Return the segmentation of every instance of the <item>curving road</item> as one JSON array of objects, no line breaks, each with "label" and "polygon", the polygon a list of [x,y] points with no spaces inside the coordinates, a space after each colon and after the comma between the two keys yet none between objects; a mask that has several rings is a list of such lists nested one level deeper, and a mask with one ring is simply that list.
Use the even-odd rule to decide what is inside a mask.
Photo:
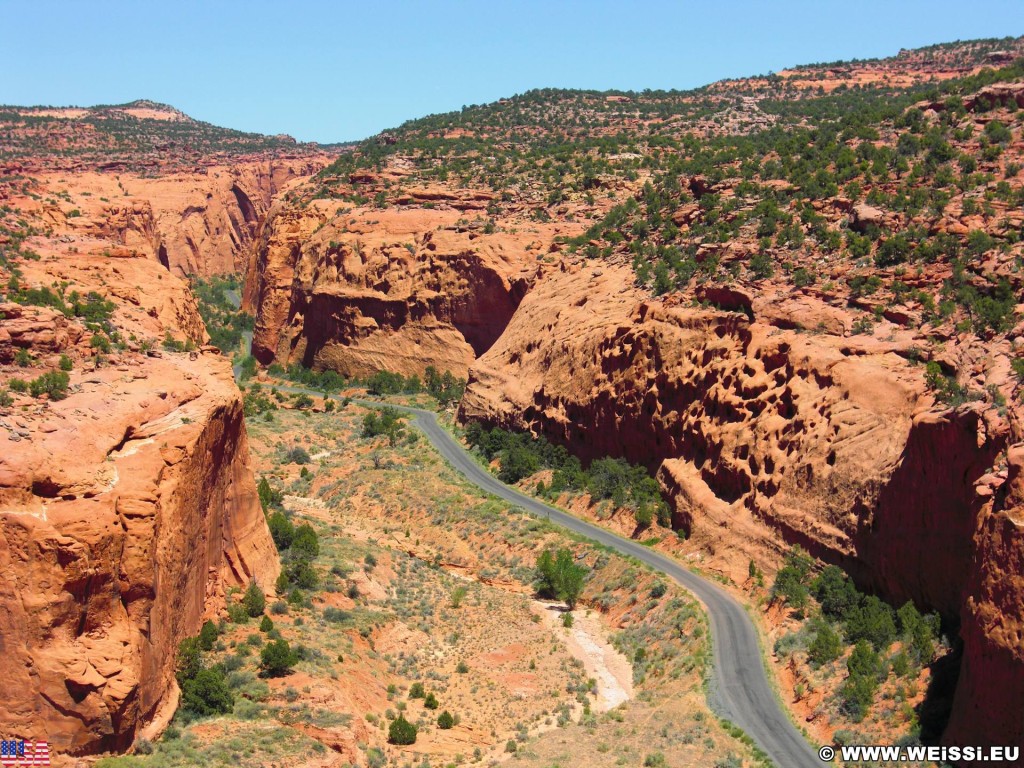
[{"label": "curving road", "polygon": [[[755,628],[740,603],[720,587],[688,570],[678,562],[632,540],[624,538],[542,502],[502,483],[479,464],[438,422],[434,413],[406,406],[391,405],[377,401],[352,400],[359,405],[376,408],[386,405],[414,416],[412,421],[453,468],[480,489],[625,555],[631,556],[668,577],[695,595],[704,605],[710,621],[713,656],[709,702],[715,712],[743,729],[779,768],[820,768],[824,765],[781,708],[767,678]],[[280,390],[322,396],[323,392],[295,386],[278,386]]]},{"label": "curving road", "polygon": [[[640,561],[670,578],[694,594],[704,605],[710,620],[713,646],[713,664],[709,703],[716,712],[740,727],[766,752],[779,768],[821,768],[822,762],[782,710],[767,679],[755,628],[740,603],[717,585],[693,573],[676,561],[636,542],[619,536],[524,494],[502,483],[479,464],[437,421],[434,413],[408,407],[390,406],[414,415],[413,424],[420,429],[451,466],[479,488],[563,527]],[[356,400],[361,405],[380,407],[382,403]]]}]

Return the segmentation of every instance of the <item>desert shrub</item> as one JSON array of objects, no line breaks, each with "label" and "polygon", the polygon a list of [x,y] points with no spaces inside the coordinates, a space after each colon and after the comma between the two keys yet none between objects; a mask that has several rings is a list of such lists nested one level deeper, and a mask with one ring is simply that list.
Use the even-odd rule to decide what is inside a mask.
[{"label": "desert shrub", "polygon": [[291,550],[294,556],[302,558],[311,559],[316,558],[319,554],[319,544],[318,537],[314,529],[308,524],[303,524],[295,528],[294,536],[291,545]]},{"label": "desert shrub", "polygon": [[839,693],[842,711],[846,714],[855,722],[863,720],[873,701],[877,684],[873,678],[858,676],[850,676],[843,684]]},{"label": "desert shrub", "polygon": [[285,458],[287,463],[293,463],[303,465],[310,463],[311,459],[307,450],[301,446],[295,446],[288,451]]},{"label": "desert shrub", "polygon": [[275,544],[279,552],[283,552],[291,547],[295,536],[295,528],[293,524],[285,514],[279,511],[276,511],[268,517],[267,521],[269,529]]},{"label": "desert shrub", "polygon": [[48,371],[29,383],[29,391],[33,397],[39,397],[44,394],[48,395],[49,399],[56,401],[65,399],[69,385],[69,374],[64,371]]},{"label": "desert shrub", "polygon": [[800,613],[806,605],[809,595],[807,584],[813,561],[802,548],[796,546],[786,555],[785,564],[777,573],[771,592],[773,598],[781,598],[789,606]]},{"label": "desert shrub", "polygon": [[582,591],[587,573],[586,568],[576,564],[572,552],[566,548],[561,548],[556,551],[549,547],[542,552],[536,563],[536,587],[539,595],[565,601],[570,608],[574,607]]},{"label": "desert shrub", "polygon": [[284,676],[290,673],[291,669],[298,660],[298,656],[291,648],[287,640],[281,638],[265,645],[261,651],[261,668],[267,677],[277,677]]},{"label": "desert shrub", "polygon": [[378,411],[371,411],[364,416],[362,435],[365,439],[382,435],[387,436],[390,445],[395,446],[398,440],[405,432],[401,414],[393,408],[385,407]]},{"label": "desert shrub", "polygon": [[259,588],[255,581],[249,583],[242,602],[249,617],[257,617],[263,615],[266,605],[266,601],[262,589]]},{"label": "desert shrub", "polygon": [[892,608],[874,596],[866,596],[857,607],[853,608],[846,614],[844,624],[848,640],[855,643],[860,640],[867,640],[875,649],[887,647],[896,636],[895,616]]},{"label": "desert shrub", "polygon": [[388,731],[388,742],[395,745],[410,745],[416,743],[417,733],[417,727],[405,719],[403,715],[399,715],[390,725]]},{"label": "desert shrub", "polygon": [[181,708],[186,711],[201,717],[230,713],[234,705],[234,697],[227,685],[223,672],[217,667],[199,670],[193,678],[186,680],[182,686]]},{"label": "desert shrub", "polygon": [[444,730],[451,729],[454,725],[454,717],[446,709],[437,717],[437,724],[439,728]]},{"label": "desert shrub", "polygon": [[281,509],[281,505],[285,502],[285,495],[281,493],[279,489],[274,488],[265,477],[260,477],[259,482],[256,486],[256,494],[259,498],[259,502],[265,513],[273,509]]},{"label": "desert shrub", "polygon": [[841,569],[833,565],[829,565],[824,568],[812,584],[812,591],[814,596],[820,604],[823,612],[828,616],[841,619],[860,602],[861,596],[852,582]]},{"label": "desert shrub", "polygon": [[817,631],[808,651],[809,659],[816,665],[822,665],[833,661],[838,658],[842,651],[842,639],[829,623],[823,622]]},{"label": "desert shrub", "polygon": [[217,625],[208,619],[203,625],[200,631],[199,638],[199,645],[203,651],[208,651],[212,650],[218,636]]}]

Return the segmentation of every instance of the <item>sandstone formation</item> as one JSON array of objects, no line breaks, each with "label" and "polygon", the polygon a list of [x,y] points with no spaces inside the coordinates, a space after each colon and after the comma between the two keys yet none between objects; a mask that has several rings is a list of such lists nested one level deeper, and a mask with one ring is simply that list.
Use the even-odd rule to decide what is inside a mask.
[{"label": "sandstone formation", "polygon": [[[0,693],[0,719],[6,735],[47,740],[56,754],[82,755],[127,749],[138,736],[154,736],[167,724],[178,703],[174,656],[179,643],[224,610],[227,590],[254,582],[270,592],[281,567],[256,494],[240,397],[227,360],[203,345],[209,337],[184,273],[232,273],[241,266],[272,197],[322,165],[322,160],[300,153],[295,157],[251,157],[233,163],[186,169],[172,159],[165,173],[105,172],[92,165],[54,173],[45,158],[25,162],[43,169],[0,181],[0,272],[11,301],[0,302],[0,580],[0,669],[8,682]],[[34,392],[24,383],[57,373],[69,368],[67,395]]]},{"label": "sandstone formation", "polygon": [[[223,604],[225,589],[255,581],[269,590],[278,573],[277,557],[256,496],[248,455],[240,400],[227,361],[207,353],[194,359],[182,354],[72,374],[72,394],[63,401],[28,405],[0,416],[6,448],[0,455],[0,557],[4,687],[0,699],[0,720],[10,732],[47,738],[56,752],[78,754],[126,748],[145,724],[173,712],[177,694],[174,678],[174,650]],[[46,335],[59,349],[65,333],[56,321]]]},{"label": "sandstone formation", "polygon": [[[116,174],[84,171],[76,175],[71,202],[43,207],[44,220],[83,236],[98,238],[132,249],[149,251],[168,270],[181,277],[188,275],[238,274],[244,272],[251,247],[272,201],[294,184],[304,180],[324,166],[326,155],[291,158],[246,158],[229,166],[214,166],[153,176],[126,173]],[[38,181],[53,191],[63,188],[66,174],[39,174]]]},{"label": "sandstone formation", "polygon": [[950,744],[985,743],[1014,745],[1024,742],[1024,726],[1019,709],[1024,693],[1024,631],[1020,617],[1021,607],[1024,603],[1024,447],[1019,444],[1008,452],[1008,475],[979,517],[975,534],[976,550],[971,566],[961,634],[964,645],[964,653],[951,720],[943,738]]},{"label": "sandstone formation", "polygon": [[363,376],[381,370],[421,374],[429,365],[464,376],[470,364],[493,344],[509,321],[525,292],[536,256],[523,249],[523,239],[501,233],[486,234],[464,221],[464,208],[408,209],[343,211],[336,202],[315,201],[304,209],[288,208],[273,211],[259,241],[247,283],[246,302],[257,310],[252,352],[261,363],[299,364],[318,369],[331,369],[348,376]]},{"label": "sandstone formation", "polygon": [[[911,333],[893,330],[890,341],[843,335],[846,322],[831,309],[804,297],[805,313],[836,317],[835,331],[813,321],[814,335],[795,329],[778,297],[734,291],[731,299],[742,312],[697,308],[648,298],[632,286],[631,269],[568,264],[539,281],[523,301],[504,335],[473,367],[459,416],[544,435],[587,459],[619,455],[655,470],[672,501],[675,527],[684,528],[719,568],[741,581],[749,560],[770,569],[787,546],[798,543],[823,560],[840,564],[864,586],[898,603],[911,599],[963,624],[965,688],[959,689],[949,743],[976,743],[968,735],[993,744],[1014,731],[1004,721],[985,723],[979,713],[988,705],[985,690],[994,678],[1007,681],[1006,700],[1024,695],[1020,669],[1020,582],[1024,572],[1013,511],[990,511],[993,489],[1003,488],[998,459],[1011,439],[1009,425],[983,406],[967,405],[951,410],[937,405],[924,385],[922,367],[909,362],[916,342]],[[1019,485],[1019,468],[1011,466],[1012,489]],[[718,292],[717,304],[728,304],[731,297]]]}]

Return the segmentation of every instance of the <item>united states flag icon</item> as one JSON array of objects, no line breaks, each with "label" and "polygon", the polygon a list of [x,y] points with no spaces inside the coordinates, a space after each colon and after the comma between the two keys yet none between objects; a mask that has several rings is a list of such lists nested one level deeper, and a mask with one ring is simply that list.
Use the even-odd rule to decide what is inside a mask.
[{"label": "united states flag icon", "polygon": [[0,740],[0,765],[16,767],[21,766],[51,766],[48,743],[43,741],[5,740]]}]

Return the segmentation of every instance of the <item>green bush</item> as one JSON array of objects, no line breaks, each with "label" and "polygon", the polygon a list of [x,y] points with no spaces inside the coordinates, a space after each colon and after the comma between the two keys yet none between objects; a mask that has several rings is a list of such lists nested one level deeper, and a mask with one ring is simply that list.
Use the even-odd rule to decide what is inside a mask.
[{"label": "green bush", "polygon": [[276,511],[267,518],[268,526],[276,547],[280,553],[291,547],[295,536],[295,528],[293,524],[290,520],[283,512]]},{"label": "green bush", "polygon": [[395,720],[391,722],[388,732],[388,742],[395,745],[410,745],[416,743],[417,733],[417,727],[404,718],[404,716],[400,715]]},{"label": "green bush", "polygon": [[408,695],[409,699],[420,698],[426,698],[426,693],[423,684],[420,682],[414,682],[410,687]]},{"label": "green bush", "polygon": [[387,436],[390,445],[395,446],[398,440],[404,433],[404,424],[400,413],[393,408],[385,407],[377,411],[371,411],[364,416],[362,435],[365,439],[383,435]]},{"label": "green bush", "polygon": [[806,606],[809,595],[807,584],[813,561],[802,548],[797,545],[787,554],[784,566],[777,573],[771,592],[772,598],[782,598],[788,606],[798,612],[802,611]]},{"label": "green bush", "polygon": [[298,660],[298,656],[291,648],[286,639],[281,638],[265,645],[261,651],[261,668],[267,677],[277,677],[284,676],[290,673],[291,669]]},{"label": "green bush", "polygon": [[316,558],[319,554],[319,546],[318,537],[314,529],[308,524],[302,524],[295,529],[293,538],[291,544],[291,550],[294,556],[309,559]]},{"label": "green bush", "polygon": [[229,603],[227,607],[228,620],[232,623],[238,624],[242,624],[246,623],[249,617],[246,607],[240,603]]},{"label": "green bush", "polygon": [[[69,385],[69,374],[64,371],[48,371],[32,381],[28,385],[32,397],[39,397],[44,394],[48,395],[50,400],[57,401],[65,399]],[[11,388],[14,388],[12,379]]]},{"label": "green bush", "polygon": [[180,642],[176,656],[176,675],[179,685],[183,685],[184,681],[194,678],[202,668],[201,644],[198,637],[184,639]]},{"label": "green bush", "polygon": [[847,669],[851,677],[858,676],[877,678],[882,670],[882,662],[878,654],[866,640],[858,640],[850,656],[847,660]]},{"label": "green bush", "polygon": [[866,640],[877,650],[888,646],[896,636],[895,616],[892,608],[874,596],[866,596],[860,605],[848,611],[845,617],[845,629],[848,640],[855,643],[861,640]]},{"label": "green bush", "polygon": [[812,663],[818,666],[829,663],[838,658],[842,651],[842,641],[838,633],[827,623],[822,623],[817,632],[808,650],[808,654]]},{"label": "green bush", "polygon": [[820,604],[823,612],[828,616],[835,618],[843,619],[849,611],[859,604],[861,596],[852,582],[841,569],[833,565],[829,565],[824,568],[812,584],[812,591],[814,596]]},{"label": "green bush", "polygon": [[439,702],[434,693],[430,692],[425,696],[424,703],[425,708],[435,710],[439,707]]},{"label": "green bush", "polygon": [[586,568],[576,564],[572,552],[566,548],[560,548],[556,552],[549,547],[541,553],[536,564],[536,585],[538,594],[542,596],[565,601],[570,609],[574,608],[583,588],[587,572]]},{"label": "green bush", "polygon": [[437,717],[437,724],[440,729],[444,730],[451,729],[454,725],[454,717],[446,709]]},{"label": "green bush", "polygon": [[228,713],[232,711],[234,704],[234,698],[226,682],[223,672],[217,668],[199,670],[194,677],[185,681],[182,689],[181,708],[186,711],[202,717]]},{"label": "green bush", "polygon": [[262,589],[259,588],[255,581],[249,583],[242,602],[249,617],[257,617],[263,615],[266,605],[266,601]]},{"label": "green bush", "polygon": [[267,512],[271,509],[279,509],[283,502],[283,496],[282,492],[272,487],[266,477],[261,477],[257,487],[258,496],[260,500],[263,511]]},{"label": "green bush", "polygon": [[217,625],[213,621],[208,620],[202,626],[199,636],[199,645],[203,651],[212,651],[218,635]]},{"label": "green bush", "polygon": [[855,722],[863,720],[873,702],[877,684],[873,678],[860,676],[850,676],[844,683],[839,692],[841,703],[841,710]]}]

